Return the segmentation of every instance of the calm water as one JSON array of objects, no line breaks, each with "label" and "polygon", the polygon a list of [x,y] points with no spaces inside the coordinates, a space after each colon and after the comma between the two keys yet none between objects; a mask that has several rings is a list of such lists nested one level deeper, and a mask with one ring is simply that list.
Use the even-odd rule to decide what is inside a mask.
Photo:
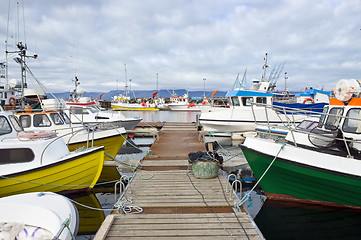
[{"label": "calm water", "polygon": [[[361,211],[335,208],[328,208],[317,206],[267,200],[265,196],[259,193],[253,192],[250,199],[244,205],[248,210],[266,239],[361,239]],[[77,205],[80,217],[80,226],[77,240],[92,239],[109,211],[99,211],[91,210]],[[122,112],[124,115],[129,116],[141,117],[145,122],[196,122],[196,116],[201,113],[193,112],[180,112],[160,111],[158,112]],[[83,204],[94,208],[111,209],[115,203],[114,194],[114,185],[112,185],[95,188],[91,194],[83,196],[75,196],[70,198]],[[135,154],[118,156],[119,160],[130,159],[142,159],[149,148],[142,147],[143,152],[139,154]],[[153,141],[150,139],[135,139],[136,143],[144,143]]]}]

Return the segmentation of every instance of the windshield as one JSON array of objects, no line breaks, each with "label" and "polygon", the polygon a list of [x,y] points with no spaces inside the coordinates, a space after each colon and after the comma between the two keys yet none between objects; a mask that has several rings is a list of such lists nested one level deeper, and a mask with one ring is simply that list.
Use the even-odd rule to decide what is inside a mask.
[{"label": "windshield", "polygon": [[24,130],[19,121],[17,118],[11,115],[10,114],[9,119],[13,126],[16,131],[19,132],[24,131]]}]

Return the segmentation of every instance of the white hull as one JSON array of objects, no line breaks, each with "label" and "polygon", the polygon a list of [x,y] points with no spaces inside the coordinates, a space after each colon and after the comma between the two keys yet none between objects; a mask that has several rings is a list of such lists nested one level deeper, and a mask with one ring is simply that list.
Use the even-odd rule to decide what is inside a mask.
[{"label": "white hull", "polygon": [[[199,119],[200,123],[203,127],[203,130],[207,132],[219,132],[223,133],[226,132],[230,133],[235,132],[241,132],[254,131],[257,124],[263,124],[268,122],[275,125],[280,124],[283,122],[287,122],[286,115],[277,115],[277,113],[270,109],[267,109],[267,115],[264,107],[253,107],[253,112],[251,107],[239,109],[232,107],[233,108],[216,109],[218,110],[206,113],[202,113]],[[289,119],[298,122],[306,116],[297,115],[295,119]],[[291,118],[290,116],[287,117]]]},{"label": "white hull", "polygon": [[[49,192],[35,192],[31,193],[21,194],[0,198],[0,229],[0,239],[15,239],[16,235],[18,239],[53,239],[64,228],[58,239],[67,240],[72,240],[72,235],[76,236],[78,229],[79,220],[78,219],[78,212],[75,206],[65,197],[61,195]],[[69,220],[69,229],[62,224]]]}]

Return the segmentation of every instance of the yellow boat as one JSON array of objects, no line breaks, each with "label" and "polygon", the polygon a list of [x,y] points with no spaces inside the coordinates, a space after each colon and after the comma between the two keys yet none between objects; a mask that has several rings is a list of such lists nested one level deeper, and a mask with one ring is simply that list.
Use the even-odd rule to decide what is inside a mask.
[{"label": "yellow boat", "polygon": [[[98,129],[94,126],[87,128],[80,124],[75,125],[71,124],[69,118],[64,112],[58,111],[44,111],[38,112],[34,110],[32,111],[17,112],[16,114],[25,130],[30,130],[35,128],[39,129],[50,130],[55,132],[62,137],[68,146],[70,151],[73,151],[79,148],[97,146],[104,146],[104,151],[113,158],[115,157],[124,143],[127,137],[127,133],[123,127],[103,129]],[[105,155],[105,160],[110,160],[112,159]]]},{"label": "yellow boat", "polygon": [[150,105],[152,106],[143,106],[140,104],[133,104],[135,105],[129,104],[120,104],[114,103],[112,104],[113,110],[117,110],[134,111],[157,111],[159,110],[156,106]]},{"label": "yellow boat", "polygon": [[80,149],[71,153],[62,138],[57,138],[53,132],[45,131],[24,131],[16,117],[10,113],[1,111],[0,114],[0,133],[5,133],[0,136],[0,149],[1,161],[0,166],[0,197],[22,193],[40,191],[45,191],[67,193],[71,192],[84,191],[92,189],[98,180],[102,171],[104,160],[104,147],[96,147],[88,149]]},{"label": "yellow boat", "polygon": [[89,141],[83,140],[84,141],[78,140],[76,136],[74,137],[75,141],[71,140],[69,144],[68,145],[69,151],[73,151],[79,148],[90,146],[104,146],[104,151],[107,155],[105,155],[104,160],[106,161],[113,160],[107,156],[108,155],[109,155],[113,158],[115,158],[125,141],[127,137],[127,133],[123,132],[120,133],[120,132],[115,129],[110,129],[104,132],[99,132],[99,134],[97,134],[97,138],[94,138],[94,141],[90,140]]}]

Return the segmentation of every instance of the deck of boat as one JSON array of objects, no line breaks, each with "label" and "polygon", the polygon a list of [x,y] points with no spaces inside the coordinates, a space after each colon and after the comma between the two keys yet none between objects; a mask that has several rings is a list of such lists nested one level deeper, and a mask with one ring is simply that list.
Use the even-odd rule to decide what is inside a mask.
[{"label": "deck of boat", "polygon": [[227,181],[220,172],[217,178],[209,179],[203,179],[195,178],[190,169],[188,162],[188,152],[205,151],[205,146],[193,123],[166,123],[160,132],[157,139],[151,148],[152,155],[148,156],[141,161],[142,169],[137,171],[125,193],[125,197],[131,197],[133,201],[130,205],[141,207],[144,212],[137,214],[130,214],[118,213],[108,215],[95,237],[95,239],[186,239],[263,239],[262,235],[257,229],[254,223],[245,211],[238,212],[233,210],[234,196],[231,200],[231,193],[226,191]]}]

